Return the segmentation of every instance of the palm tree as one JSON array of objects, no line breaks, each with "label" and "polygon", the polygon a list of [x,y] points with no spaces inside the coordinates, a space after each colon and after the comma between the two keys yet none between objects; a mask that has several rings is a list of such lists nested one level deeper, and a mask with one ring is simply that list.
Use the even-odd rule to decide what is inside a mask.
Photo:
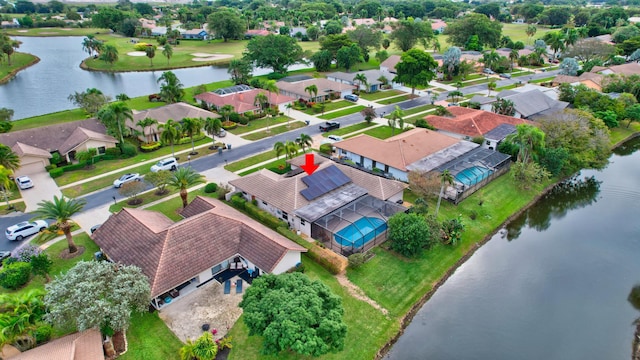
[{"label": "palm tree", "polygon": [[218,113],[225,118],[225,122],[229,122],[229,118],[231,114],[235,111],[235,107],[234,109],[233,105],[227,104],[223,106],[218,110]]},{"label": "palm tree", "polygon": [[11,177],[13,173],[10,169],[5,168],[4,166],[0,165],[0,187],[2,190],[3,196],[7,206],[7,208],[10,208],[9,199],[8,201],[9,195],[9,191],[12,185],[12,182]]},{"label": "palm tree", "polygon": [[363,91],[368,92],[368,83],[366,75],[363,73],[358,73],[353,79],[353,81],[357,81],[361,85],[357,88],[360,89],[360,86],[365,85],[364,86],[365,90]]},{"label": "palm tree", "polygon": [[121,93],[117,95],[116,95],[115,99],[118,101],[126,101],[130,100],[130,97],[125,93]]},{"label": "palm tree", "polygon": [[304,91],[309,93],[310,95],[310,101],[314,101],[317,96],[318,90],[317,86],[314,84],[315,85],[310,85],[305,88]]},{"label": "palm tree", "polygon": [[181,122],[181,126],[182,130],[186,132],[187,136],[189,136],[191,141],[192,146],[192,150],[191,154],[196,154],[193,136],[199,133],[203,125],[201,118],[183,118]]},{"label": "palm tree", "polygon": [[188,205],[187,199],[188,193],[187,189],[197,184],[204,183],[205,181],[204,176],[198,173],[190,167],[180,167],[173,172],[171,177],[168,182],[168,186],[169,186],[180,191],[180,196],[182,200],[183,208]]},{"label": "palm tree", "polygon": [[36,341],[35,336],[35,331],[46,312],[46,308],[43,301],[44,293],[42,290],[37,290],[33,289],[21,294],[4,294],[0,295],[0,323],[0,348],[7,344],[19,344],[25,346],[20,346],[24,350],[33,347]]},{"label": "palm tree", "polygon": [[392,136],[394,136],[395,128],[397,126],[401,132],[404,126],[404,122],[403,115],[404,117],[404,112],[397,104],[394,109],[390,114],[390,117],[388,121],[390,124],[391,129],[392,127]]},{"label": "palm tree", "polygon": [[[219,118],[213,118],[209,117],[205,120],[204,125],[204,129],[211,137],[212,138],[213,146],[215,146],[215,134],[217,134],[222,128],[222,123]],[[224,106],[228,106],[230,105],[226,105]]]},{"label": "palm tree", "polygon": [[166,43],[164,46],[162,53],[167,59],[167,63],[168,65],[173,54],[173,49],[170,44]]},{"label": "palm tree", "polygon": [[120,149],[122,150],[124,143],[124,126],[123,122],[127,120],[127,119],[133,121],[133,114],[131,109],[123,102],[115,102],[109,104],[104,107],[97,113],[97,117],[110,131],[118,136]]},{"label": "palm tree", "polygon": [[264,113],[264,111],[269,100],[267,96],[264,92],[260,92],[255,96],[254,101],[254,106],[259,106],[261,112]]},{"label": "palm tree", "polygon": [[94,35],[86,35],[88,36],[84,38],[82,44],[82,50],[88,52],[89,56],[91,56],[93,52],[93,47]]},{"label": "palm tree", "polygon": [[463,87],[463,83],[460,81],[456,81],[454,85],[458,91],[459,90]]},{"label": "palm tree", "polygon": [[285,106],[285,107],[287,111],[287,128],[291,127],[290,126],[290,121],[291,117],[290,116],[290,112],[293,107],[292,103],[287,103]]},{"label": "palm tree", "polygon": [[495,90],[497,85],[496,81],[493,80],[488,83],[487,84],[488,92],[488,96],[490,96],[492,90]]},{"label": "palm tree", "polygon": [[155,46],[153,45],[149,46],[148,45],[145,49],[146,56],[150,59],[150,64],[152,68],[153,66],[152,58],[155,57]]},{"label": "palm tree", "polygon": [[100,56],[100,60],[101,59],[108,63],[112,66],[114,62],[118,60],[119,56],[118,51],[116,47],[108,44],[104,46],[104,49]]},{"label": "palm tree", "polygon": [[276,84],[276,80],[268,80],[262,83],[262,88],[268,92],[269,93],[268,100],[269,106],[273,106],[274,104],[277,106],[277,100],[272,98],[273,93],[278,94],[279,94],[279,89]]},{"label": "palm tree", "polygon": [[0,144],[0,165],[12,171],[14,171],[20,168],[20,159],[18,155],[14,152],[13,152],[11,148],[5,145]]},{"label": "palm tree", "polygon": [[510,53],[509,54],[509,58],[511,62],[511,69],[512,71],[514,66],[514,62],[516,62],[519,57],[519,50],[515,49],[511,49]]},{"label": "palm tree", "polygon": [[490,50],[492,51],[485,52],[482,58],[482,62],[484,63],[485,67],[490,69],[494,67],[500,60],[500,56],[496,51],[495,49]]},{"label": "palm tree", "polygon": [[520,124],[516,126],[517,132],[508,136],[506,140],[518,146],[519,149],[518,154],[518,160],[525,164],[534,158],[537,153],[544,149],[544,145],[545,133],[537,127],[526,124]]},{"label": "palm tree", "polygon": [[565,47],[567,47],[575,44],[580,37],[580,34],[578,30],[574,28],[570,28],[572,29],[567,29],[567,31],[564,37],[564,43]]},{"label": "palm tree", "polygon": [[555,31],[548,34],[548,38],[547,42],[550,47],[554,52],[553,57],[555,60],[556,56],[556,55],[559,50],[563,50],[565,45],[564,39],[564,35],[563,33],[559,31]]},{"label": "palm tree", "polygon": [[303,151],[303,153],[305,153],[308,146],[310,149],[313,142],[312,139],[309,135],[303,133],[296,139],[296,143]]},{"label": "palm tree", "polygon": [[441,45],[438,39],[436,38],[435,37],[432,41],[432,45],[434,53],[435,52],[440,52],[441,48]]},{"label": "palm tree", "polygon": [[456,90],[448,93],[448,97],[449,97],[454,101],[452,102],[457,103],[460,98],[464,96],[464,94],[460,91]]},{"label": "palm tree", "polygon": [[38,208],[33,212],[37,215],[35,219],[55,219],[57,225],[63,232],[66,238],[68,245],[68,249],[70,254],[76,253],[78,249],[71,235],[71,225],[70,223],[71,217],[80,212],[84,207],[86,203],[86,199],[68,199],[62,195],[59,199],[55,194],[52,201],[45,200],[38,203]]},{"label": "palm tree", "polygon": [[172,156],[175,157],[174,147],[174,143],[182,138],[181,137],[182,131],[180,123],[172,119],[168,119],[165,124],[161,124],[157,127],[162,131],[160,139],[164,144],[169,143],[171,146],[172,152]]},{"label": "palm tree", "polygon": [[437,218],[442,197],[443,197],[444,193],[445,184],[447,184],[452,185],[454,181],[454,178],[449,171],[450,170],[444,170],[440,176],[441,182],[441,187],[439,195],[435,214],[436,218]]},{"label": "palm tree", "polygon": [[285,142],[284,147],[285,154],[286,154],[288,158],[292,158],[297,154],[299,149],[295,142],[289,140]]},{"label": "palm tree", "polygon": [[184,95],[183,85],[174,73],[170,71],[166,71],[158,78],[158,83],[161,83],[160,95],[165,102],[169,103],[173,103],[180,102]]},{"label": "palm tree", "polygon": [[529,39],[529,43],[530,41],[532,36],[537,32],[537,28],[534,24],[529,24],[526,30],[526,33]]},{"label": "palm tree", "polygon": [[273,149],[276,153],[277,160],[278,160],[280,155],[285,152],[285,150],[284,143],[283,143],[279,141],[274,144]]},{"label": "palm tree", "polygon": [[143,138],[144,136],[147,141],[147,143],[150,143],[149,139],[150,139],[151,134],[147,135],[145,131],[147,127],[150,127],[155,124],[158,124],[158,120],[150,118],[147,117],[142,120],[138,121],[135,125],[141,128],[142,128],[142,132]]}]

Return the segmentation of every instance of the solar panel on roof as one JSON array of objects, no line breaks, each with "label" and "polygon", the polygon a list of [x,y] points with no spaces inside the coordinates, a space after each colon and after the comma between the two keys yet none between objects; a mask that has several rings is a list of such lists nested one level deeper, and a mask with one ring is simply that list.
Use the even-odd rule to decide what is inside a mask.
[{"label": "solar panel on roof", "polygon": [[303,183],[307,185],[307,189],[302,190],[300,193],[309,201],[314,199],[338,188],[339,187],[351,182],[351,179],[338,169],[334,164],[324,169],[315,172],[311,175],[302,178]]}]

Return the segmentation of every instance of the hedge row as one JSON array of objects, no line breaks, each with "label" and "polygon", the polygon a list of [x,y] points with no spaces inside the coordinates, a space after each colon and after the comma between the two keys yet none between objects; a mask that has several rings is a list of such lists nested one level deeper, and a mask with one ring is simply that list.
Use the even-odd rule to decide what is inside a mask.
[{"label": "hedge row", "polygon": [[251,217],[272,229],[276,230],[280,227],[287,226],[284,222],[267,212],[259,208],[255,205],[246,201],[244,198],[239,195],[236,195],[231,198],[231,202],[233,206],[247,213]]},{"label": "hedge row", "polygon": [[[64,173],[81,169],[87,166],[87,162],[78,162],[80,163],[72,164],[60,167],[55,167],[51,166],[49,173],[52,178],[56,178],[60,176]],[[107,154],[100,155],[93,158],[90,162],[94,164],[100,161],[105,160],[114,160],[120,158],[120,156],[107,153]]]},{"label": "hedge row", "polygon": [[285,227],[280,227],[276,230],[284,236],[298,244],[304,247],[308,250],[307,255],[314,261],[331,273],[335,275],[342,273],[348,265],[348,260],[330,250],[319,246],[304,239],[292,231]]}]

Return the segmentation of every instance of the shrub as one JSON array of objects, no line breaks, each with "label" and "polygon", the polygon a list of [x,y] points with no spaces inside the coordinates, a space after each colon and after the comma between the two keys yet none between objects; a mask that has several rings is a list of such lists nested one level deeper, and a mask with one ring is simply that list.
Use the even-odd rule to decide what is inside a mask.
[{"label": "shrub", "polygon": [[435,130],[435,128],[428,123],[425,119],[417,119],[415,123],[415,126],[419,128],[424,128],[432,130]]},{"label": "shrub", "polygon": [[331,155],[333,151],[333,146],[330,144],[321,144],[319,148],[320,153],[326,154],[327,155]]},{"label": "shrub", "polygon": [[477,137],[473,137],[471,141],[474,143],[481,145],[484,143],[485,139],[483,136],[475,136]]},{"label": "shrub", "polygon": [[314,261],[331,273],[335,275],[344,271],[348,264],[346,259],[330,250],[309,242],[299,236],[292,231],[285,227],[280,227],[276,230],[284,236],[305,248],[308,250],[307,255]]},{"label": "shrub", "polygon": [[62,168],[61,168],[50,169],[49,173],[52,178],[56,178],[63,175],[64,171]]},{"label": "shrub", "polygon": [[151,152],[156,150],[160,148],[161,147],[161,143],[159,142],[154,142],[152,143],[146,143],[141,145],[140,147],[143,152]]},{"label": "shrub", "polygon": [[222,125],[223,129],[228,130],[232,130],[236,128],[237,127],[237,123],[230,121],[226,121],[222,123]]},{"label": "shrub", "polygon": [[46,342],[50,340],[52,335],[52,326],[51,326],[47,324],[40,324],[36,330],[35,329],[34,335],[37,344],[41,344]]},{"label": "shrub", "polygon": [[122,146],[122,156],[127,157],[125,158],[135,157],[138,152],[138,150],[136,150],[136,147],[130,144],[124,144],[124,146]]},{"label": "shrub", "polygon": [[230,186],[225,184],[220,186],[219,186],[216,192],[217,198],[220,200],[224,200],[227,193],[229,193],[231,190]]},{"label": "shrub", "polygon": [[45,170],[48,171],[52,170],[53,169],[57,168],[57,165],[53,164],[51,164],[46,166],[45,165]]},{"label": "shrub", "polygon": [[356,269],[363,265],[366,260],[366,255],[362,253],[357,253],[350,255],[348,258],[349,267],[353,269]]},{"label": "shrub", "polygon": [[139,51],[145,51],[148,46],[152,46],[156,47],[154,45],[143,42],[139,42],[134,45],[134,50]]},{"label": "shrub", "polygon": [[50,159],[50,163],[56,165],[60,164],[64,159],[62,157],[59,153],[60,152],[55,152],[53,153],[52,154],[52,158]]},{"label": "shrub", "polygon": [[112,147],[114,148],[107,148],[105,151],[105,156],[112,156],[116,157],[122,154],[120,148],[116,147]]},{"label": "shrub", "polygon": [[218,187],[219,186],[215,183],[209,183],[205,186],[204,191],[206,193],[213,193],[217,191]]},{"label": "shrub", "polygon": [[31,274],[32,267],[30,263],[20,262],[16,262],[5,266],[0,270],[0,286],[9,289],[15,290],[22,286],[28,282]]},{"label": "shrub", "polygon": [[249,119],[245,116],[243,115],[239,115],[237,121],[237,123],[239,123],[243,125],[247,125],[249,123]]}]

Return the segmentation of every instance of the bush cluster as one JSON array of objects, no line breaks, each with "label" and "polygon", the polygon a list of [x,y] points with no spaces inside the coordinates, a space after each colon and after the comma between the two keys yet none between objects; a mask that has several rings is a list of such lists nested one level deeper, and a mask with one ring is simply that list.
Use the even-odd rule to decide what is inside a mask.
[{"label": "bush cluster", "polygon": [[151,152],[156,150],[160,148],[163,145],[159,142],[152,142],[154,143],[149,143],[141,144],[141,146],[140,147],[143,152]]},{"label": "bush cluster", "polygon": [[263,210],[258,208],[257,205],[248,202],[240,195],[236,195],[231,198],[231,202],[233,206],[241,210],[243,210],[251,217],[272,229],[275,230],[282,226],[286,226],[286,224],[281,220]]},{"label": "bush cluster", "polygon": [[219,186],[215,183],[209,183],[205,186],[204,191],[206,193],[213,193],[217,191],[218,187]]},{"label": "bush cluster", "polygon": [[349,267],[353,269],[356,269],[363,265],[366,260],[366,255],[362,253],[357,253],[350,255],[348,258]]},{"label": "bush cluster", "polygon": [[14,290],[17,289],[25,284],[29,281],[32,269],[31,263],[22,262],[18,261],[10,264],[5,265],[0,271],[0,286],[5,288]]}]

